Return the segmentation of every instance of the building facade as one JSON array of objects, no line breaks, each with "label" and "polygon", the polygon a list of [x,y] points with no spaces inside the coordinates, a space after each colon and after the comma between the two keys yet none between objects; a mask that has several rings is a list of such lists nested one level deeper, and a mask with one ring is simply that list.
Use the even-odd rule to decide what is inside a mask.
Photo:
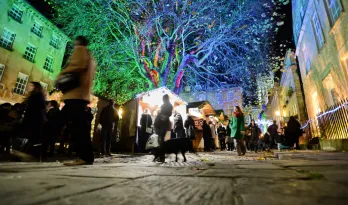
[{"label": "building facade", "polygon": [[242,88],[238,87],[233,87],[229,88],[225,88],[203,91],[190,91],[182,92],[179,96],[189,103],[191,102],[204,101],[209,101],[213,108],[219,110],[224,110],[224,111],[227,116],[231,116],[232,115],[234,106],[240,106],[242,109],[243,101],[243,92]]},{"label": "building facade", "polygon": [[275,90],[270,103],[271,110],[268,114],[275,120],[287,122],[290,116],[294,116],[301,124],[305,124],[308,118],[306,111],[305,104],[302,91],[300,78],[297,67],[296,62],[295,54],[292,50],[288,50],[285,57],[284,63],[284,70],[282,74],[280,83],[275,86]]},{"label": "building facade", "polygon": [[27,92],[27,84],[32,81],[40,82],[44,89],[49,90],[53,88],[55,78],[61,69],[63,59],[67,42],[70,41],[68,37],[24,0],[4,0],[0,2],[0,94],[0,103],[7,102],[14,103],[22,101]]},{"label": "building facade", "polygon": [[317,114],[324,111],[338,103],[342,100],[348,98],[348,16],[346,12],[348,8],[348,0],[292,0],[293,16],[293,29],[296,46],[296,55],[300,67],[302,80],[304,85],[305,99],[307,107],[308,115],[312,122],[316,125]]}]

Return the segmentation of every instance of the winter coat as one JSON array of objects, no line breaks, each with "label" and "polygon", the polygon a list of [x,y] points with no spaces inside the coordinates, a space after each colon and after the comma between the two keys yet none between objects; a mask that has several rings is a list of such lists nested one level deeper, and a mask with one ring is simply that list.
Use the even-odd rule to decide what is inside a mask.
[{"label": "winter coat", "polygon": [[226,129],[224,127],[220,126],[217,130],[219,140],[225,139],[226,135]]},{"label": "winter coat", "polygon": [[150,114],[143,113],[140,120],[141,130],[142,133],[145,133],[146,132],[146,128],[151,128],[152,124],[152,118]]},{"label": "winter coat", "polygon": [[290,143],[295,143],[302,134],[301,128],[301,124],[294,118],[290,118],[290,119],[287,124],[286,134],[288,139],[292,142]]},{"label": "winter coat", "polygon": [[261,133],[261,131],[257,124],[253,124],[255,125],[253,127],[251,123],[248,128],[249,128],[251,135],[251,139],[259,139],[259,137]]},{"label": "winter coat", "polygon": [[233,116],[231,120],[230,121],[231,134],[230,136],[233,138],[237,139],[241,139],[245,136],[240,132],[245,131],[244,122],[244,116],[242,114],[237,117]]},{"label": "winter coat", "polygon": [[187,130],[188,129],[190,125],[191,126],[195,127],[195,124],[193,119],[191,119],[193,118],[189,116],[185,121],[184,126]]},{"label": "winter coat", "polygon": [[44,95],[41,93],[36,93],[29,96],[24,103],[26,107],[24,115],[22,124],[24,137],[34,141],[38,141],[41,137],[42,131],[43,126],[47,120],[46,115],[46,104]]},{"label": "winter coat", "polygon": [[173,130],[175,133],[180,132],[184,130],[183,120],[181,115],[178,113],[174,115],[174,125]]},{"label": "winter coat", "polygon": [[271,137],[274,137],[278,135],[278,126],[276,124],[272,124],[272,125],[268,127],[267,131],[268,131]]},{"label": "winter coat", "polygon": [[208,124],[204,123],[206,124],[203,124],[202,129],[203,127],[203,138],[205,139],[212,138],[211,130]]},{"label": "winter coat", "polygon": [[214,124],[210,124],[209,126],[211,131],[211,137],[214,138],[215,138],[216,135],[215,126]]},{"label": "winter coat", "polygon": [[42,137],[56,137],[60,135],[62,128],[64,124],[63,118],[60,110],[58,109],[60,108],[51,108],[47,113],[47,121],[44,127],[44,136]]},{"label": "winter coat", "polygon": [[117,124],[118,120],[118,116],[116,110],[113,106],[109,105],[104,108],[103,109],[101,113],[99,122],[102,126],[109,127],[113,127],[116,122]]},{"label": "winter coat", "polygon": [[60,74],[61,75],[68,73],[80,73],[80,84],[78,87],[68,91],[64,93],[62,98],[63,100],[74,99],[79,99],[84,100],[90,102],[91,87],[92,87],[96,64],[94,59],[86,46],[76,46],[70,58],[69,62],[67,66]]}]

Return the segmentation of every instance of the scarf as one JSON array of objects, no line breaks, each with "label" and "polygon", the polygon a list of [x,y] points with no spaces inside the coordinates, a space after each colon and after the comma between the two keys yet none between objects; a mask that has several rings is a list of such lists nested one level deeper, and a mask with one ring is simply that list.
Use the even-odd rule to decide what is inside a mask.
[{"label": "scarf", "polygon": [[240,115],[240,113],[238,113],[234,112],[233,114],[237,119]]}]

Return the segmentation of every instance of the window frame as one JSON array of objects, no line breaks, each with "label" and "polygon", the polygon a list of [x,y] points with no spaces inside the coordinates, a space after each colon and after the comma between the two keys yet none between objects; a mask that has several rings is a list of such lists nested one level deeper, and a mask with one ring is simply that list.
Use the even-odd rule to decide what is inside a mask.
[{"label": "window frame", "polygon": [[[340,0],[326,0],[327,7],[329,15],[329,18],[332,25],[333,26],[339,18],[343,11],[343,8]],[[336,7],[336,13],[339,9],[341,11],[337,14],[336,18],[334,15],[332,6],[335,5],[339,7]]]},{"label": "window frame", "polygon": [[48,89],[48,84],[42,81],[39,82],[42,88],[47,91]]},{"label": "window frame", "polygon": [[316,38],[316,41],[318,49],[322,48],[325,42],[324,35],[320,21],[319,16],[318,16],[316,11],[315,11],[312,17],[312,24]]},{"label": "window frame", "polygon": [[[8,50],[12,50],[13,45],[16,37],[16,33],[15,33],[10,30],[6,28],[5,27],[0,38],[0,46]],[[12,38],[13,38],[12,42],[10,42]],[[10,43],[8,47],[7,44],[9,43]],[[6,42],[6,47],[5,45]],[[8,37],[9,35],[9,39]]]},{"label": "window frame", "polygon": [[23,10],[18,7],[18,6],[14,4],[8,12],[8,16],[9,16],[16,21],[20,23],[22,23],[22,19],[24,12]]},{"label": "window frame", "polygon": [[[59,49],[59,44],[60,38],[58,36],[54,35],[53,35],[51,40],[49,44],[56,49]],[[54,40],[55,39],[57,40]]]},{"label": "window frame", "polygon": [[[14,86],[13,92],[19,95],[25,95],[27,84],[28,84],[29,76],[23,73],[19,72],[17,76],[15,87]],[[18,82],[18,79],[24,80],[25,82],[26,83]],[[16,85],[23,86],[23,88],[21,87],[19,87]],[[19,90],[19,92],[16,91]]]},{"label": "window frame", "polygon": [[[48,55],[47,55],[45,59],[44,66],[43,65],[44,70],[46,70],[50,72],[54,72],[53,71],[54,58],[52,56]],[[47,60],[50,59],[51,59],[51,63]],[[50,65],[50,67],[47,66]]]},{"label": "window frame", "polygon": [[[26,48],[25,52],[23,56],[25,59],[33,63],[35,63],[35,58],[37,50],[37,47],[34,45],[30,43],[29,42]],[[35,49],[35,51],[36,52],[32,53],[31,52],[28,48],[30,47]],[[32,57],[28,56],[31,55],[32,55]]]},{"label": "window frame", "polygon": [[5,71],[5,65],[4,65],[0,63],[0,82],[1,82],[3,75]]},{"label": "window frame", "polygon": [[32,27],[31,30],[31,32],[35,34],[39,37],[41,38],[42,37],[43,27],[40,23],[36,22],[35,22]]}]

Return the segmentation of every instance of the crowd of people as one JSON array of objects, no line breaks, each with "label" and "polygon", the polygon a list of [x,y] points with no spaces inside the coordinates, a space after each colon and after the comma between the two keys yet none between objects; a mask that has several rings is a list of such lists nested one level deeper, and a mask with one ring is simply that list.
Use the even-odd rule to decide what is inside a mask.
[{"label": "crowd of people", "polygon": [[[13,105],[6,103],[0,106],[0,140],[0,151],[9,153],[11,147],[16,150],[27,153],[37,158],[43,158],[54,154],[56,142],[60,141],[60,151],[64,150],[64,143],[71,140],[69,149],[74,149],[79,159],[75,161],[63,163],[68,166],[88,164],[93,164],[94,160],[90,134],[93,115],[90,108],[87,106],[90,102],[90,93],[96,66],[95,61],[88,49],[88,40],[83,36],[78,36],[75,40],[74,50],[67,65],[58,76],[58,80],[64,78],[62,89],[64,86],[62,101],[64,101],[64,106],[61,111],[57,101],[46,101],[45,92],[39,82],[31,82],[27,87],[28,94],[22,103]],[[74,80],[70,77],[74,75]]]}]

